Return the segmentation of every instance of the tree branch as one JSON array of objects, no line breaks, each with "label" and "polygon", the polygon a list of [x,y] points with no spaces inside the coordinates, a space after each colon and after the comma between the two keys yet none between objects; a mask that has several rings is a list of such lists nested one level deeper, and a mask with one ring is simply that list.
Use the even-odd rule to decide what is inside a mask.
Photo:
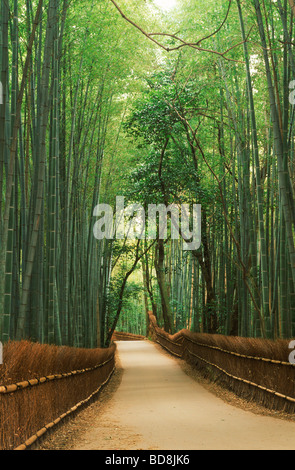
[{"label": "tree branch", "polygon": [[[146,37],[158,46],[163,49],[167,52],[175,51],[179,50],[184,47],[190,47],[202,52],[206,52],[218,55],[225,59],[225,60],[239,63],[243,63],[243,61],[233,59],[226,57],[226,54],[233,49],[244,43],[244,41],[238,43],[222,53],[222,52],[217,51],[200,47],[200,43],[206,39],[211,37],[218,32],[219,32],[224,25],[228,17],[232,0],[230,0],[230,4],[225,18],[219,28],[213,33],[201,39],[195,43],[187,42],[174,34],[164,33],[147,33],[144,29],[129,18],[125,14],[116,2],[115,0],[111,0],[111,1],[122,17],[124,19],[137,29]],[[172,47],[168,47],[158,41],[154,36],[159,36],[170,37],[182,43],[178,46]]]}]

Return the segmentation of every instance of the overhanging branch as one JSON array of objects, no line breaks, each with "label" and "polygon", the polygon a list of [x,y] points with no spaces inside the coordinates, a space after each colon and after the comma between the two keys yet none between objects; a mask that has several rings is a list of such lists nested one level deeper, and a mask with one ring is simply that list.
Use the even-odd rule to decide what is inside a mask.
[{"label": "overhanging branch", "polygon": [[[206,52],[211,54],[215,54],[223,58],[228,61],[243,63],[243,61],[238,60],[226,57],[226,55],[228,52],[244,43],[244,41],[238,43],[230,48],[224,52],[220,52],[215,50],[207,49],[200,46],[201,42],[213,36],[221,30],[227,20],[230,11],[232,0],[229,0],[229,6],[225,18],[221,24],[216,31],[209,35],[201,39],[194,43],[192,42],[188,42],[179,37],[175,34],[165,33],[148,33],[140,26],[132,20],[126,16],[115,0],[111,0],[111,1],[122,17],[124,19],[130,24],[138,30],[146,37],[155,44],[167,52],[177,51],[184,47],[190,47],[197,50],[201,52]],[[168,47],[163,44],[156,39],[154,39],[159,36],[168,37],[174,39],[182,44],[174,47]]]}]

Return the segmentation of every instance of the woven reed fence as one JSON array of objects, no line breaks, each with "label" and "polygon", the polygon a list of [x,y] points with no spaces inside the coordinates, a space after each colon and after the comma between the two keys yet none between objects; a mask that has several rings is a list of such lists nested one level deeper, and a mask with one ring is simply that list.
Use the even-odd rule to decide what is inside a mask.
[{"label": "woven reed fence", "polygon": [[203,375],[233,391],[238,395],[258,403],[270,409],[283,411],[289,413],[295,413],[295,366],[288,361],[290,352],[289,345],[290,341],[284,340],[269,340],[194,333],[187,330],[183,330],[172,336],[159,328],[155,317],[150,312],[150,335],[154,341],[158,342],[162,347],[175,356],[183,359],[200,371]]},{"label": "woven reed fence", "polygon": [[132,333],[118,332],[114,332],[114,334],[112,338],[112,341],[138,341],[145,340],[145,337],[141,335],[131,334]]},{"label": "woven reed fence", "polygon": [[[0,450],[24,450],[31,447],[38,439],[62,421],[91,400],[109,380],[115,368],[115,358],[116,346],[112,345],[109,349],[82,350],[73,348],[59,347],[23,342],[19,343],[13,343],[4,348],[4,365],[0,367]],[[37,369],[44,372],[50,370],[49,374],[40,376],[35,373]],[[18,382],[12,381],[16,377],[24,377],[31,376]],[[74,368],[80,365],[84,364],[84,368]],[[21,359],[24,364],[20,364]]]}]

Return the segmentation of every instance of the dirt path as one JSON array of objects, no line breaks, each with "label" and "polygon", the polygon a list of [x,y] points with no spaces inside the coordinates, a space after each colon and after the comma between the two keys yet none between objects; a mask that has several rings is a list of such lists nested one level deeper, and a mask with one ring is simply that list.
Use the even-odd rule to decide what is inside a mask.
[{"label": "dirt path", "polygon": [[[78,450],[138,450],[142,449],[161,450],[280,450],[295,450],[294,434],[295,430],[295,422],[279,419],[272,416],[262,416],[229,404],[209,391],[202,385],[186,374],[180,366],[178,361],[161,352],[158,347],[147,341],[118,342],[119,356],[124,373],[115,393],[109,401],[98,410],[95,403],[85,412],[85,416],[78,416],[71,445],[68,436],[64,445],[69,449]],[[80,424],[84,419],[84,427]]]}]

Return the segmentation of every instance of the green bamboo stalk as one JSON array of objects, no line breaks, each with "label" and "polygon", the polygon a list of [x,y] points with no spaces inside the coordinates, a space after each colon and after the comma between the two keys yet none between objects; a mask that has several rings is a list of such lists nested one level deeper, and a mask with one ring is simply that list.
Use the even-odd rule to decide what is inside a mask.
[{"label": "green bamboo stalk", "polygon": [[25,272],[23,276],[23,281],[21,301],[17,325],[16,338],[19,340],[23,338],[25,334],[25,323],[26,313],[29,296],[31,279],[38,239],[41,215],[44,196],[44,186],[46,162],[46,134],[49,112],[49,104],[48,100],[49,94],[49,76],[50,72],[51,56],[53,48],[53,28],[56,18],[54,4],[54,0],[49,1],[47,27],[43,66],[42,81],[41,90],[42,88],[41,113],[41,133],[39,159],[37,184],[33,226],[28,249]]},{"label": "green bamboo stalk", "polygon": [[295,285],[295,249],[293,235],[293,229],[295,225],[295,214],[293,211],[294,205],[293,196],[290,190],[291,186],[290,179],[284,160],[284,151],[283,138],[280,127],[278,110],[277,108],[273,82],[268,54],[268,50],[266,42],[265,33],[260,5],[259,0],[253,0],[256,13],[258,27],[260,36],[264,59],[268,88],[274,136],[274,141],[275,149],[278,161],[278,171],[280,192],[282,199],[282,208],[285,219],[288,246],[291,263],[293,282]]}]

